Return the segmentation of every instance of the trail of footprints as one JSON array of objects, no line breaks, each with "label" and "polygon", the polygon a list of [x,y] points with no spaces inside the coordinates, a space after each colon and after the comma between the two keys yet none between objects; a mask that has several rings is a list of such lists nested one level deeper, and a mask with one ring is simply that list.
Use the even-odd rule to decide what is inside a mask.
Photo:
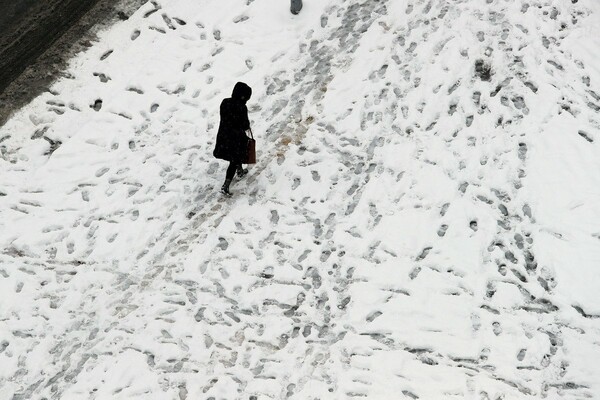
[{"label": "trail of footprints", "polygon": [[[166,33],[166,29],[176,31],[178,27],[184,27],[188,23],[183,19],[170,16],[163,12],[160,16],[167,29],[161,26],[149,25],[147,28],[161,33]],[[159,85],[156,88],[167,95],[181,95],[186,92],[186,88],[184,84],[180,84],[175,86]],[[157,2],[151,2],[154,8],[148,11],[144,14],[144,18],[149,19],[162,8]],[[93,75],[97,77],[101,83],[109,83],[111,79],[110,75],[103,72],[94,72]],[[95,100],[88,106],[95,111],[101,111],[105,100],[100,98]],[[146,90],[140,87],[129,86],[124,89],[127,91],[143,95]],[[132,32],[130,37],[132,42],[137,40],[142,33],[142,28],[137,28]],[[195,26],[201,31],[200,36],[202,40],[206,40],[207,36],[204,25],[199,22]],[[106,61],[115,50],[111,49],[106,51],[100,56],[99,61]],[[110,111],[118,115],[131,120],[132,117],[128,112],[122,111]],[[212,63],[206,63],[198,68],[199,73],[207,71],[212,67]],[[221,32],[215,29],[212,36],[217,43],[221,40]],[[217,45],[212,52],[212,57],[216,57],[224,48],[221,46]],[[182,66],[182,71],[187,72],[192,66],[192,61],[187,61]],[[160,105],[160,103],[156,102],[151,104],[149,111],[154,114]],[[251,59],[246,60],[247,69],[252,69],[254,65]],[[206,83],[209,85],[213,82],[213,77],[209,75],[206,79]],[[249,18],[244,16],[240,18],[238,22],[242,22]],[[195,104],[183,99],[183,103]],[[147,115],[142,111],[139,112],[143,116]],[[192,97],[198,97],[196,92]],[[63,112],[58,109],[57,112]]]},{"label": "trail of footprints", "polygon": [[[477,200],[497,209],[498,219],[497,239],[493,240],[488,249],[498,269],[499,279],[488,282],[486,300],[491,305],[483,304],[481,308],[494,315],[503,314],[502,320],[507,320],[506,313],[514,314],[512,310],[494,309],[493,300],[497,283],[516,285],[523,296],[523,302],[519,309],[537,315],[547,316],[539,326],[539,330],[548,336],[550,344],[549,353],[543,355],[540,367],[520,365],[516,369],[535,371],[546,368],[557,369],[548,376],[564,376],[569,365],[560,349],[560,332],[562,328],[555,323],[551,315],[559,309],[551,301],[552,289],[556,284],[550,269],[538,265],[533,250],[534,237],[527,227],[533,228],[535,222],[534,213],[528,204],[518,204],[518,191],[526,174],[527,144],[519,141],[519,136],[512,132],[513,149],[509,151],[496,154],[481,160],[481,165],[485,166],[490,161],[500,169],[514,162],[507,162],[506,157],[517,157],[520,164],[514,175],[513,181],[505,188],[489,187],[491,198],[480,195],[474,196]],[[507,128],[523,119],[529,112],[523,95],[515,94],[514,78],[508,77],[500,82],[490,94],[489,101],[499,95],[500,104],[512,110],[508,113],[504,112],[497,118],[497,126]],[[525,80],[527,75],[521,57],[515,55],[513,64],[508,66],[523,86],[535,94],[538,89],[536,83]],[[585,389],[585,385],[573,383],[561,384],[543,382],[541,387],[533,390],[546,396],[549,389],[560,387],[563,391],[568,387],[574,390]],[[491,108],[483,102],[482,91],[473,91],[473,102],[479,109],[477,114],[488,114],[498,107]],[[489,81],[491,71],[487,69],[483,61],[478,60],[475,64],[475,76],[482,81]],[[464,195],[471,193],[471,188],[483,189],[480,174],[478,180],[473,182],[466,181],[459,184],[458,189]],[[517,383],[501,380],[525,394],[534,394],[531,389]],[[501,323],[495,319],[490,327],[495,336],[501,336],[503,331]],[[417,262],[423,261],[436,246],[427,246],[416,258]],[[437,236],[443,238],[452,227],[442,223],[437,230]],[[473,315],[474,331],[482,329],[480,312]],[[463,108],[457,103],[450,103],[448,115],[452,116]],[[521,349],[516,357],[520,363],[526,359],[527,349]],[[408,276],[414,280],[423,267],[416,266]],[[478,229],[478,220],[471,220],[468,225],[475,233]],[[563,66],[549,59],[548,63],[559,71],[563,71]],[[448,88],[448,94],[452,94],[460,84],[460,80]],[[467,115],[466,124],[467,129],[473,123],[474,115]],[[444,217],[451,203],[446,203],[439,214]],[[412,46],[405,50],[407,55],[412,55],[416,47]],[[535,285],[542,287],[544,295],[532,295],[539,292]],[[451,143],[461,133],[457,131],[448,142]],[[404,46],[406,33],[397,44]],[[479,41],[486,42],[484,35],[478,34]],[[558,14],[557,9],[552,9],[553,20]],[[435,125],[430,124],[425,131],[434,129]],[[414,10],[410,4],[406,13],[410,13]],[[578,134],[588,141],[586,134]],[[504,48],[501,43],[493,48]],[[518,125],[509,131],[518,131]],[[412,133],[413,129],[406,129],[406,133]],[[477,142],[473,139],[472,146],[477,146]],[[505,51],[509,52],[513,49],[504,47]],[[525,335],[530,336],[532,332],[526,331]],[[461,164],[469,163],[466,158]],[[417,128],[424,126],[414,123]],[[420,83],[415,79],[415,87]],[[408,117],[408,112],[404,112],[404,117]],[[500,37],[506,40],[507,34]],[[527,330],[527,326],[523,325],[522,329]],[[395,62],[400,63],[400,56]],[[410,77],[408,70],[405,76]],[[549,43],[543,42],[547,48]],[[487,394],[481,394],[487,399]]]},{"label": "trail of footprints", "polygon": [[[219,350],[225,367],[236,368],[236,360],[255,359],[261,352],[274,353],[286,351],[296,353],[298,361],[306,367],[288,379],[292,380],[280,394],[285,397],[292,397],[308,385],[313,375],[327,384],[329,393],[336,391],[336,383],[324,368],[325,362],[331,356],[324,346],[343,337],[331,331],[329,326],[337,313],[344,312],[351,300],[344,289],[353,273],[340,262],[345,253],[343,246],[331,246],[327,241],[332,237],[337,215],[333,212],[323,219],[313,217],[309,207],[315,202],[303,197],[297,203],[296,213],[307,218],[305,224],[312,226],[313,244],[296,256],[297,260],[286,273],[285,260],[294,259],[295,246],[290,246],[280,239],[275,231],[267,234],[256,246],[252,246],[256,260],[242,261],[241,271],[257,280],[249,289],[254,291],[266,286],[288,286],[301,288],[293,302],[287,302],[267,297],[262,303],[251,305],[259,315],[253,318],[248,314],[231,311],[228,318],[237,324],[241,323],[247,326],[244,335],[250,346],[242,346],[242,352],[230,349],[230,345],[223,342]],[[288,330],[271,337],[274,332],[262,326],[260,315],[267,315],[275,310],[289,318]],[[217,293],[235,293],[236,303],[243,299],[245,292],[230,286],[228,281],[230,274],[222,267],[213,272],[218,280]],[[253,372],[255,379],[270,379],[270,361],[280,363],[285,359],[262,356],[259,364],[247,364],[245,368]],[[222,236],[213,251],[212,264],[219,264],[219,254],[226,255],[231,242]],[[281,229],[282,217],[278,210],[271,210],[268,215],[270,224]],[[327,280],[323,276],[323,271],[317,267],[302,267],[314,261],[331,265]],[[253,264],[263,264],[267,258],[265,252],[269,253],[281,263],[276,269],[271,266],[258,267]],[[186,248],[188,240],[206,240],[201,236],[194,235],[181,242],[179,250],[170,254],[176,255]],[[200,213],[192,218],[203,218],[205,223],[219,218],[217,213],[207,214]],[[223,383],[213,378],[207,378],[207,391]],[[302,178],[298,176],[291,179],[292,190],[303,184]],[[196,313],[196,320],[205,321],[206,311],[202,306]],[[314,182],[325,179],[314,171],[307,176]],[[200,268],[206,274],[213,273],[211,265],[205,265]],[[243,233],[249,228],[239,223],[235,223],[239,232]],[[212,347],[216,344],[215,339],[211,336],[206,345]],[[249,383],[238,382],[240,391]],[[271,385],[267,385],[262,391],[266,395]],[[306,346],[309,358],[302,351]],[[250,193],[250,204],[255,194]],[[275,390],[270,396],[279,396]],[[235,335],[229,340],[236,341]],[[226,318],[222,323],[228,323]]]}]

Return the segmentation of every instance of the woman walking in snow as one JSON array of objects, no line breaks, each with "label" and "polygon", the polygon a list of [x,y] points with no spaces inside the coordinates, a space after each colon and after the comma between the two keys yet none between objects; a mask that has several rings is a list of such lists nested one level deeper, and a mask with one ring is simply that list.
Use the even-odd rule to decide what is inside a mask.
[{"label": "woman walking in snow", "polygon": [[250,99],[252,92],[251,88],[246,84],[242,82],[238,82],[234,87],[231,98],[227,98],[222,101],[220,108],[220,123],[215,146],[213,153],[214,157],[225,160],[230,162],[226,172],[226,179],[220,191],[224,194],[230,196],[229,186],[237,170],[238,177],[244,176],[249,170],[242,168],[242,162],[247,158],[248,138],[246,132],[250,130],[250,126],[246,102]]}]

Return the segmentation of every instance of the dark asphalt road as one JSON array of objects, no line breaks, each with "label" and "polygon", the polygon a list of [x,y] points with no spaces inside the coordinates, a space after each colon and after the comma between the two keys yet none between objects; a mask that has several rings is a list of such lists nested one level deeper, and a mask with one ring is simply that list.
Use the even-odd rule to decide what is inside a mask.
[{"label": "dark asphalt road", "polygon": [[38,0],[0,0],[0,35],[5,35],[5,30],[9,29],[15,20],[19,20],[34,5],[40,1]]},{"label": "dark asphalt road", "polygon": [[0,10],[5,11],[0,13],[0,92],[34,60],[42,53],[87,11],[99,0],[20,0],[11,2],[7,0],[0,0]]}]

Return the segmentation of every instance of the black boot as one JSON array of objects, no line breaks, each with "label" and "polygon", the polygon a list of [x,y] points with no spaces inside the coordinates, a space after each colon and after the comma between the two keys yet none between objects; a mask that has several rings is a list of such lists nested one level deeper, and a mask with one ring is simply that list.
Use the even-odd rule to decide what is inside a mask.
[{"label": "black boot", "polygon": [[227,196],[231,196],[233,194],[229,191],[229,187],[231,183],[231,179],[226,179],[222,187],[221,188],[221,193]]},{"label": "black boot", "polygon": [[244,176],[248,173],[248,169],[244,169],[241,165],[237,168],[237,176],[240,178]]},{"label": "black boot", "polygon": [[302,0],[291,0],[291,5],[290,10],[292,14],[297,15],[303,7]]}]

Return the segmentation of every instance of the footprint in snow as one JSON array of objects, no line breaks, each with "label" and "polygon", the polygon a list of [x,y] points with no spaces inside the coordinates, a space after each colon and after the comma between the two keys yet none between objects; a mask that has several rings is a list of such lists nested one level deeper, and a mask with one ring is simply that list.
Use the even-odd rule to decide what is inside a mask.
[{"label": "footprint in snow", "polygon": [[492,326],[493,328],[493,333],[497,336],[499,336],[502,332],[502,330],[500,322],[493,322]]},{"label": "footprint in snow", "polygon": [[233,21],[235,24],[243,22],[248,20],[250,18],[246,15],[241,15],[233,19]]},{"label": "footprint in snow", "polygon": [[107,58],[112,54],[114,50],[110,49],[112,50],[109,50],[103,54],[100,58],[101,61],[105,60]]},{"label": "footprint in snow", "polygon": [[104,167],[96,171],[95,175],[96,177],[100,177],[107,173],[108,172],[110,168],[106,167]]},{"label": "footprint in snow", "polygon": [[147,12],[143,15],[143,18],[147,18],[151,15],[155,13],[159,10],[159,8],[155,8]]},{"label": "footprint in snow", "polygon": [[441,225],[437,232],[438,236],[443,237],[444,237],[448,228],[448,225],[444,224],[442,225]]},{"label": "footprint in snow", "polygon": [[300,185],[301,184],[301,180],[300,177],[294,177],[292,185],[292,190],[293,190],[297,189]]},{"label": "footprint in snow", "polygon": [[207,172],[210,176],[211,175],[217,172],[219,168],[219,166],[218,162],[214,162],[210,164],[208,169]]},{"label": "footprint in snow", "polygon": [[520,159],[523,161],[525,161],[527,152],[527,145],[524,143],[519,143],[518,154],[519,159]]},{"label": "footprint in snow", "polygon": [[163,34],[166,34],[166,30],[162,29],[164,28],[153,26],[149,26],[149,29],[156,31]]},{"label": "footprint in snow", "polygon": [[448,89],[448,93],[449,95],[453,93],[461,84],[461,80],[459,79]]},{"label": "footprint in snow", "polygon": [[328,16],[324,14],[324,15],[321,16],[321,27],[324,28],[327,26],[328,20]]},{"label": "footprint in snow", "polygon": [[472,230],[476,232],[478,229],[478,224],[476,220],[472,220],[469,225]]},{"label": "footprint in snow", "polygon": [[416,259],[416,261],[420,261],[426,258],[432,248],[432,247],[427,246],[429,247],[425,247],[420,254]]},{"label": "footprint in snow", "polygon": [[275,225],[279,222],[279,215],[277,211],[275,210],[271,210],[271,215],[270,222]]},{"label": "footprint in snow", "polygon": [[528,81],[523,84],[530,89],[533,93],[537,93],[538,89],[537,85],[530,81]]},{"label": "footprint in snow", "polygon": [[90,109],[91,108],[95,111],[100,111],[102,107],[103,103],[104,102],[100,99],[95,100],[95,101],[93,105],[90,105]]},{"label": "footprint in snow", "polygon": [[587,142],[591,143],[595,142],[594,141],[590,134],[582,130],[579,130],[578,133],[580,136],[584,138]]},{"label": "footprint in snow", "polygon": [[143,95],[144,93],[145,92],[141,89],[133,86],[130,86],[126,88],[126,90],[132,92]]},{"label": "footprint in snow", "polygon": [[383,314],[382,312],[378,311],[373,311],[367,315],[366,320],[368,322],[372,322],[377,318]]},{"label": "footprint in snow", "polygon": [[107,82],[112,79],[103,73],[98,73],[96,72],[92,75],[98,77],[102,83],[107,83]]},{"label": "footprint in snow", "polygon": [[216,246],[218,247],[222,250],[224,251],[228,248],[229,244],[227,240],[221,237],[219,239],[219,244]]},{"label": "footprint in snow", "polygon": [[421,270],[421,267],[417,266],[409,273],[409,277],[412,281],[413,280],[417,277]]},{"label": "footprint in snow", "polygon": [[164,12],[162,15],[163,20],[168,27],[169,29],[174,30],[177,28],[173,25],[171,18],[166,14]]}]

